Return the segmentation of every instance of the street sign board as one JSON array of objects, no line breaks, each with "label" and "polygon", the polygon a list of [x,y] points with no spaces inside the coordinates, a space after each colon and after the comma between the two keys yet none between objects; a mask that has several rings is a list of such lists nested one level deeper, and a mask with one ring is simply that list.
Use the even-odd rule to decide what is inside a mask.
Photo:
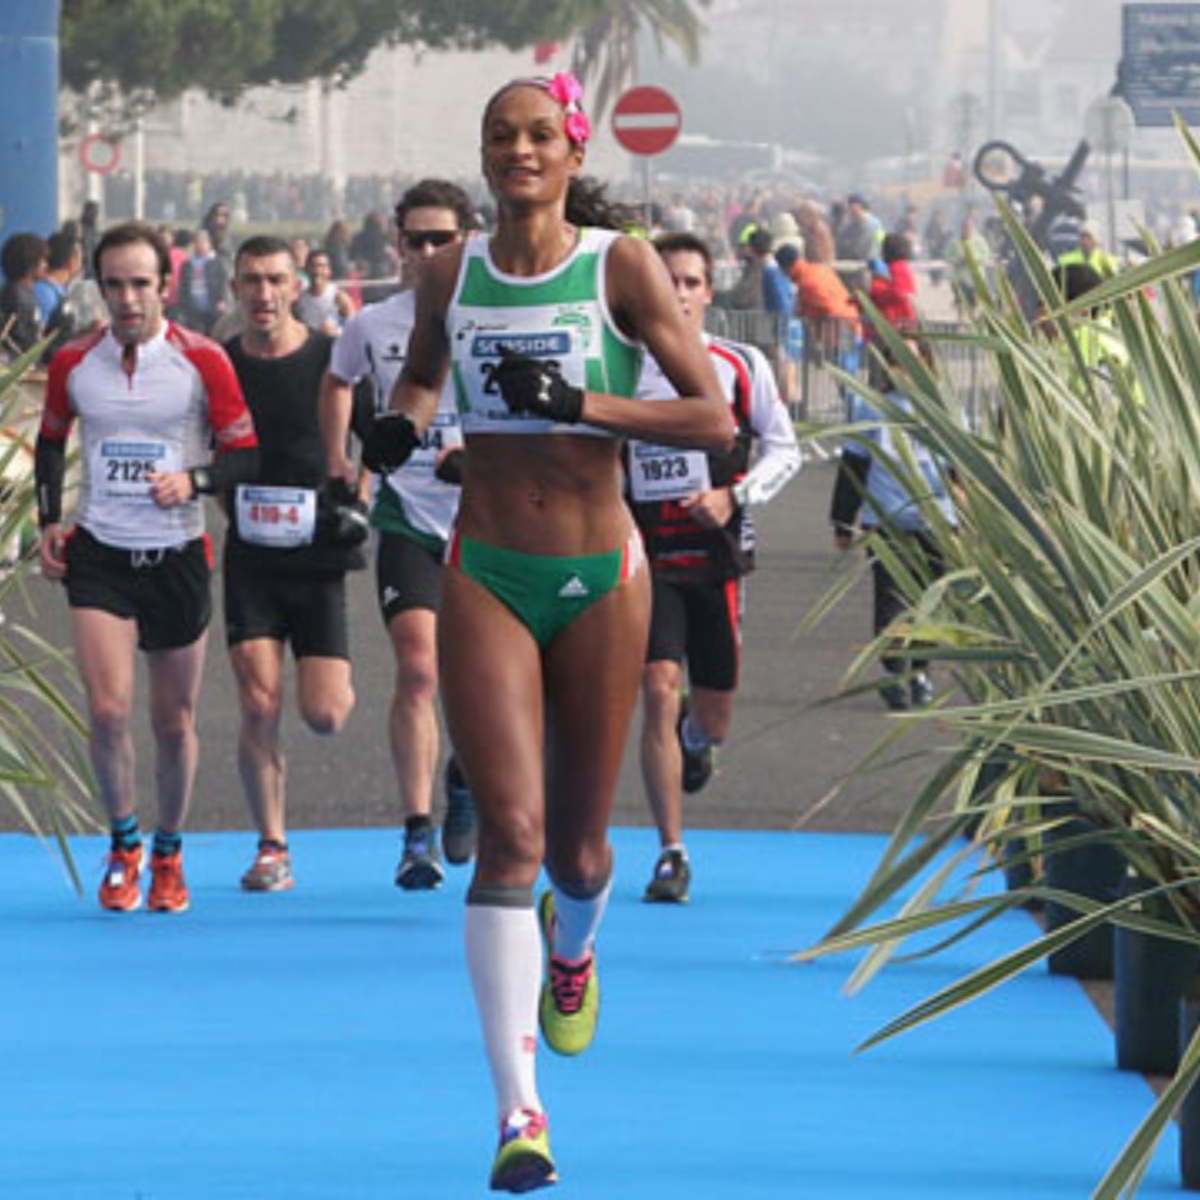
[{"label": "street sign board", "polygon": [[1200,3],[1127,3],[1123,10],[1123,55],[1120,67],[1120,93],[1131,107],[1137,126],[1171,126],[1176,112],[1189,124],[1200,122]]},{"label": "street sign board", "polygon": [[638,86],[624,92],[615,105],[612,118],[612,130],[619,144],[630,153],[646,156],[659,155],[675,143],[682,128],[682,114],[679,104],[671,94],[660,88],[652,86]]}]

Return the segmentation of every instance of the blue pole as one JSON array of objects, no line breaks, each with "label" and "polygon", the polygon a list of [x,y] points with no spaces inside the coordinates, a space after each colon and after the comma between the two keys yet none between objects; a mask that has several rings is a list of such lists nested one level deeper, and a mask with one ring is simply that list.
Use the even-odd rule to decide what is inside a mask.
[{"label": "blue pole", "polygon": [[14,232],[29,231],[47,235],[58,226],[57,184],[58,160],[57,126],[58,106],[60,0],[0,0],[0,242]]}]

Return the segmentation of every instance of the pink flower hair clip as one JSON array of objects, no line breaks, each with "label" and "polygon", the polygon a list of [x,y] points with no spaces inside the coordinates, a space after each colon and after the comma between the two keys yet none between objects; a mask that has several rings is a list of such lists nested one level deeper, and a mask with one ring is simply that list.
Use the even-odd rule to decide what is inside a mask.
[{"label": "pink flower hair clip", "polygon": [[582,86],[574,74],[561,72],[555,74],[545,86],[545,90],[563,106],[565,114],[565,130],[570,140],[575,144],[581,146],[585,145],[591,136],[591,125],[589,119],[580,106],[582,95]]}]

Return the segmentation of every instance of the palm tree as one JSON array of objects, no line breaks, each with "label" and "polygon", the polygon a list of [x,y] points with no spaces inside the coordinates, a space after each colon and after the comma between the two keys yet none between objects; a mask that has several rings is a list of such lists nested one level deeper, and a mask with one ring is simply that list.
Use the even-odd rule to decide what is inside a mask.
[{"label": "palm tree", "polygon": [[650,33],[660,53],[668,43],[681,49],[690,64],[698,60],[704,27],[696,10],[709,7],[710,0],[561,0],[555,7],[553,21],[547,21],[557,36],[575,33],[577,37],[572,58],[572,70],[584,84],[591,84],[590,112],[598,119],[621,90],[636,77],[638,44],[644,31]]},{"label": "palm tree", "polygon": [[[956,387],[948,374],[930,371],[894,330],[880,326],[882,338],[899,361],[914,415],[893,406],[886,414],[901,439],[911,436],[952,470],[960,489],[960,528],[936,533],[947,571],[934,582],[911,555],[892,560],[912,607],[851,669],[855,683],[895,637],[952,667],[959,687],[932,709],[903,718],[909,726],[931,721],[962,740],[941,745],[930,778],[913,799],[873,877],[831,933],[799,958],[870,947],[851,981],[858,988],[902,951],[906,939],[939,927],[952,930],[928,954],[957,942],[1021,902],[1052,901],[1079,915],[922,1000],[866,1041],[870,1046],[966,1004],[1110,920],[1136,932],[1200,946],[1200,631],[1196,618],[1196,566],[1200,543],[1200,429],[1194,397],[1200,386],[1200,339],[1188,279],[1200,264],[1200,241],[1170,249],[1065,304],[1035,242],[1006,208],[1004,223],[1043,304],[1043,316],[1028,324],[1006,279],[994,290],[975,271],[982,306],[965,340],[976,346],[996,379],[997,403],[973,429],[961,418]],[[997,863],[1019,864],[1091,843],[1111,846],[1152,890],[1101,903],[1038,882],[1010,891],[985,886]],[[1165,1126],[1200,1079],[1200,1032],[1182,1052],[1178,1071],[1093,1194],[1099,1200],[1133,1194]],[[886,462],[937,522],[910,448]],[[1090,832],[1046,841],[1074,815],[1086,817]],[[1200,171],[1200,145],[1181,124],[1187,150]],[[895,732],[873,754],[894,753]],[[1160,896],[1167,920],[1146,908]]]},{"label": "palm tree", "polygon": [[18,620],[25,576],[36,567],[36,553],[21,548],[35,505],[28,397],[22,383],[46,347],[43,342],[10,364],[0,366],[0,545],[6,554],[15,552],[18,560],[0,575],[0,695],[0,829],[21,828],[56,843],[77,890],[80,885],[66,837],[72,833],[97,831],[101,826],[89,797],[95,790],[86,756],[87,726],[79,711],[80,687],[71,655],[45,641]]}]

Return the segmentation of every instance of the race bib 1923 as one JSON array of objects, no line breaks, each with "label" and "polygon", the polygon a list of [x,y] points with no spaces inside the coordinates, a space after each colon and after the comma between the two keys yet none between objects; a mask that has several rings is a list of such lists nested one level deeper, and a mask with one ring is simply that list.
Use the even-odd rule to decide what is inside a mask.
[{"label": "race bib 1923", "polygon": [[682,449],[635,441],[630,444],[630,485],[634,500],[638,502],[653,502],[669,500],[679,500],[711,488],[711,479],[707,454],[703,451]]}]

